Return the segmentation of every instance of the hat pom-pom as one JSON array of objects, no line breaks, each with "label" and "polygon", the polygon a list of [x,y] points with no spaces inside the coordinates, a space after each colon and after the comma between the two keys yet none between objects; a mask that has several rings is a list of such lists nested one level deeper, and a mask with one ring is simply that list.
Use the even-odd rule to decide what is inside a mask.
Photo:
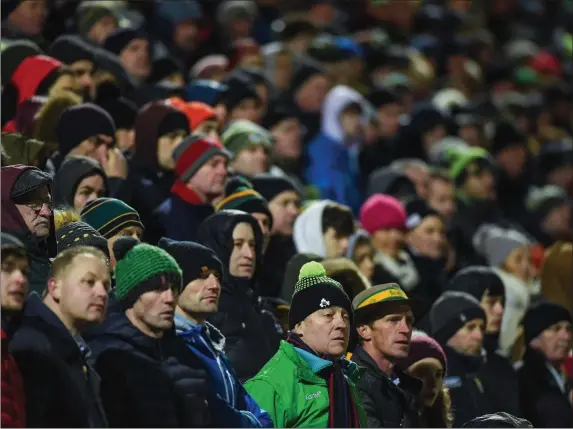
[{"label": "hat pom-pom", "polygon": [[124,258],[127,253],[137,245],[141,243],[138,240],[132,237],[121,237],[113,244],[113,251],[116,261],[119,261]]},{"label": "hat pom-pom", "polygon": [[326,276],[326,272],[322,264],[315,261],[310,261],[302,266],[299,275],[299,280],[302,280],[303,278],[316,277],[321,277]]}]

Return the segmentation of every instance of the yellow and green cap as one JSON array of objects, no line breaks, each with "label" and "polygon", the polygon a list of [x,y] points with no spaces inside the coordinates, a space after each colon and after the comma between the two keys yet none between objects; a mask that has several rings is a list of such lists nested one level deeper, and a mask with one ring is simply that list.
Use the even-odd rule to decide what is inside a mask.
[{"label": "yellow and green cap", "polygon": [[406,304],[411,306],[412,302],[398,284],[394,283],[388,283],[374,286],[361,292],[354,297],[352,304],[353,309],[357,318],[363,320],[371,316],[384,312],[385,308],[390,304]]}]

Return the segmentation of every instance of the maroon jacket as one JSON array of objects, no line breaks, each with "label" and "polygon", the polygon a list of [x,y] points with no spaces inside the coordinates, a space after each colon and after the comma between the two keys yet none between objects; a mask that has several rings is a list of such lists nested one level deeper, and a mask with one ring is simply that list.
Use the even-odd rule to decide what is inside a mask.
[{"label": "maroon jacket", "polygon": [[8,337],[2,327],[1,335],[1,427],[22,428],[26,427],[25,393],[22,379],[20,371],[15,361],[8,350]]}]

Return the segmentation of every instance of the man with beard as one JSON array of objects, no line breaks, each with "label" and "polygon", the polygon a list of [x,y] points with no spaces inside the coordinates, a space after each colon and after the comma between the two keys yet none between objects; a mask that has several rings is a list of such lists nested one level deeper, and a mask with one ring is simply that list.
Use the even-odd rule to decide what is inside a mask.
[{"label": "man with beard", "polygon": [[11,234],[23,242],[27,252],[29,263],[29,281],[31,290],[40,292],[44,290],[48,276],[50,264],[49,258],[55,256],[57,251],[53,218],[51,190],[52,176],[34,167],[19,165],[14,165],[1,168],[2,190],[1,197],[2,201],[1,214],[2,230]]}]

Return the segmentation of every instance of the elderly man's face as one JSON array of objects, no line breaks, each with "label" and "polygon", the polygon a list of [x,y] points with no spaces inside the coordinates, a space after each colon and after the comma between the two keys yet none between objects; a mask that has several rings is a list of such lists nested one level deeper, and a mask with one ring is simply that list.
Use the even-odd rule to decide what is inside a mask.
[{"label": "elderly man's face", "polygon": [[48,236],[50,232],[50,218],[52,215],[52,199],[47,186],[42,186],[18,198],[15,204],[30,232],[37,238],[44,238]]},{"label": "elderly man's face", "polygon": [[348,348],[350,328],[350,317],[346,310],[340,307],[331,307],[316,311],[309,316],[295,327],[295,331],[311,349],[320,355],[326,355],[334,358],[338,358],[344,355]]}]

